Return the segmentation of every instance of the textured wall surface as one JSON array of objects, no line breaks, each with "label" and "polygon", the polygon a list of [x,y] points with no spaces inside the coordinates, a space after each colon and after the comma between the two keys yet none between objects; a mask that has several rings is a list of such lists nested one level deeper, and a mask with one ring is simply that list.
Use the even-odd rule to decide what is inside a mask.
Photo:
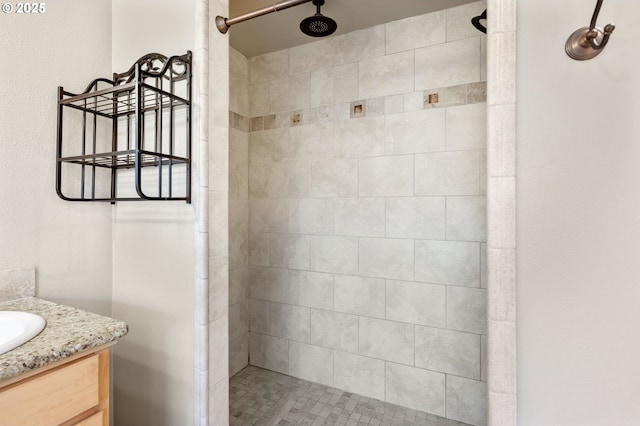
[{"label": "textured wall surface", "polygon": [[371,28],[285,50],[249,58],[249,124],[234,116],[232,121],[249,126],[248,185],[250,364],[470,423],[483,425],[486,420],[485,351],[486,131],[485,38],[468,23],[485,8],[481,2]]},{"label": "textured wall surface", "polygon": [[57,86],[61,86],[72,92],[81,92],[94,77],[111,75],[111,5],[109,1],[99,0],[90,3],[80,0],[61,0],[47,6],[46,12],[38,15],[2,14],[0,26],[0,76],[0,162],[0,269],[37,267],[37,296],[106,315],[111,314],[111,206],[100,203],[72,203],[61,200],[55,193]]},{"label": "textured wall surface", "polygon": [[[114,422],[119,425],[149,425],[194,424],[194,205],[181,202],[121,202],[113,210],[113,316],[129,323],[130,333],[114,347]],[[113,69],[119,72],[127,69],[140,57],[153,51],[167,55],[181,54],[194,49],[193,23],[195,14],[193,1],[177,3],[170,0],[143,0],[129,1],[113,0],[112,4],[113,22]],[[141,23],[154,22],[141,31]]]},{"label": "textured wall surface", "polygon": [[249,74],[248,60],[241,54],[230,48],[230,108],[229,123],[230,127],[229,142],[229,288],[229,334],[230,346],[229,351],[230,375],[234,375],[248,364],[249,349],[248,280],[249,276],[248,247],[249,202],[248,183],[249,127],[250,123],[248,94]]},{"label": "textured wall surface", "polygon": [[[640,318],[640,269],[637,262],[640,257],[640,198],[640,146],[639,105],[640,81],[633,65],[640,63],[640,53],[634,46],[640,34],[637,18],[640,14],[640,3],[632,1],[604,1],[598,22],[600,28],[612,21],[617,26],[605,50],[593,60],[583,62],[571,60],[564,52],[564,42],[573,31],[588,24],[595,2],[542,0],[534,2],[517,1],[518,28],[517,39],[517,115],[518,129],[517,179],[518,233],[517,237],[518,361],[518,424],[524,426],[550,424],[575,425],[626,425],[639,423],[640,411],[637,396],[640,392],[640,340],[636,331]],[[545,23],[546,31],[540,31],[540,23]]]}]

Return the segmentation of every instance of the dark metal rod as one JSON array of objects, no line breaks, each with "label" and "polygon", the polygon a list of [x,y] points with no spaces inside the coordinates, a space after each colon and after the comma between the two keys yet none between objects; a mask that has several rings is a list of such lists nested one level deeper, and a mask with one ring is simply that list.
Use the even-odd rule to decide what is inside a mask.
[{"label": "dark metal rod", "polygon": [[[62,192],[61,184],[62,164],[60,160],[62,156],[62,133],[63,107],[59,102],[58,106],[57,117],[57,141],[56,154],[57,158],[56,165],[56,191],[59,197],[63,199],[65,198]],[[58,88],[58,101],[62,100],[64,96],[64,90],[60,85]]]},{"label": "dark metal rod", "polygon": [[[173,164],[171,159],[168,165],[168,196],[172,198],[172,188],[173,184],[172,175],[173,170],[172,166]],[[173,93],[175,89],[175,86],[173,77],[173,73],[170,74],[169,82],[170,92]],[[174,140],[170,139],[169,148],[169,155],[173,155],[173,141]],[[173,108],[173,100],[169,100],[170,104],[170,108]],[[162,110],[161,113],[162,115]]]},{"label": "dark metal rod", "polygon": [[[86,154],[86,127],[87,123],[86,116],[86,107],[87,103],[85,98],[84,103],[83,117],[82,122],[83,122],[82,129],[82,141],[81,154],[84,155]],[[85,166],[84,163],[81,167],[81,182],[80,195],[84,200],[85,182]]]},{"label": "dark metal rod", "polygon": [[[160,108],[156,110],[155,115],[156,130],[157,134],[156,139],[156,152],[162,152],[163,148],[162,137],[163,130],[162,119],[162,109]],[[162,162],[158,162],[158,196],[162,196]],[[162,94],[156,93],[156,105],[162,105]],[[160,90],[162,87],[162,81],[156,77],[156,87]]]},{"label": "dark metal rod", "polygon": [[142,102],[143,102],[142,91],[140,80],[141,74],[140,65],[138,62],[135,69],[136,84],[135,115],[135,128],[136,136],[135,134],[136,143],[135,152],[136,150],[135,159],[135,184],[138,195],[142,197],[142,186],[141,181],[142,177],[141,166],[142,168],[141,150],[143,149],[144,121],[144,116],[142,111],[143,107]]},{"label": "dark metal rod", "polygon": [[217,16],[215,20],[216,26],[221,33],[226,33],[229,27],[232,25],[261,16],[296,6],[305,3],[312,1],[310,0],[285,0],[269,6],[232,18],[225,18],[221,16]]},{"label": "dark metal rod", "polygon": [[[96,154],[97,136],[97,114],[93,114],[93,131],[92,150],[92,154]],[[94,164],[92,167],[92,174],[91,195],[92,199],[95,198],[95,181],[96,169]],[[96,101],[97,103],[97,98]]]},{"label": "dark metal rod", "polygon": [[[120,101],[118,99],[120,95],[114,93],[112,97],[113,101],[113,110],[114,116],[112,119],[112,152],[117,151],[119,142],[118,141],[118,118],[117,116],[119,103]],[[116,183],[117,179],[117,173],[116,169],[117,161],[116,157],[112,157],[110,175],[111,173],[110,188],[111,198],[114,199],[117,197],[117,187]],[[130,106],[130,100],[131,92],[129,91],[125,93],[127,93],[129,104]],[[115,200],[110,203],[115,205]],[[115,72],[114,77],[115,79]],[[95,164],[95,158],[94,161]]]},{"label": "dark metal rod", "polygon": [[[187,130],[186,128],[187,136],[187,151],[185,155],[188,160],[186,162],[186,199],[187,203],[191,203],[191,191],[192,169],[191,165],[192,151],[191,131],[192,121],[191,108],[186,108],[187,120]],[[187,93],[186,95],[189,101],[191,101],[192,91],[191,83],[192,79],[192,65],[191,58],[192,54],[189,50],[187,54],[188,55],[189,61],[187,65]]]}]

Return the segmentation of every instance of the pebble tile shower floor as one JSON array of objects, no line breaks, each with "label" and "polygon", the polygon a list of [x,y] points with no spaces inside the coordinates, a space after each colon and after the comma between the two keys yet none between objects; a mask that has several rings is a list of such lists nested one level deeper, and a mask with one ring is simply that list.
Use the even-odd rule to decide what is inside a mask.
[{"label": "pebble tile shower floor", "polygon": [[410,425],[431,426],[462,426],[466,424],[354,394],[323,385],[309,382],[260,368],[249,366],[230,379],[230,426],[243,426],[247,425],[268,426],[303,425],[392,426]]}]

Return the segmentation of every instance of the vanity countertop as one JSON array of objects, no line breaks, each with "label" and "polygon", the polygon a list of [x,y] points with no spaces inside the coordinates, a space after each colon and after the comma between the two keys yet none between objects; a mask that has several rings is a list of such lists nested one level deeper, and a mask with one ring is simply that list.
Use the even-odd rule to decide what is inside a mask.
[{"label": "vanity countertop", "polygon": [[46,325],[43,331],[31,340],[20,346],[10,351],[0,355],[0,385],[4,381],[79,353],[114,342],[119,338],[127,334],[128,326],[125,322],[33,297],[28,297],[0,303],[0,311],[19,311],[30,312],[42,316],[46,321]]}]

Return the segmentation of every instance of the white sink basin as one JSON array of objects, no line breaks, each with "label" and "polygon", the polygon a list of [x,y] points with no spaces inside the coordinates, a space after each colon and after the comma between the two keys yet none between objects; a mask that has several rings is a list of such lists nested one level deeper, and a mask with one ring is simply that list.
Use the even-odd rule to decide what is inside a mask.
[{"label": "white sink basin", "polygon": [[7,352],[29,341],[43,330],[46,324],[45,320],[41,316],[27,312],[13,311],[0,311],[0,354]]}]

